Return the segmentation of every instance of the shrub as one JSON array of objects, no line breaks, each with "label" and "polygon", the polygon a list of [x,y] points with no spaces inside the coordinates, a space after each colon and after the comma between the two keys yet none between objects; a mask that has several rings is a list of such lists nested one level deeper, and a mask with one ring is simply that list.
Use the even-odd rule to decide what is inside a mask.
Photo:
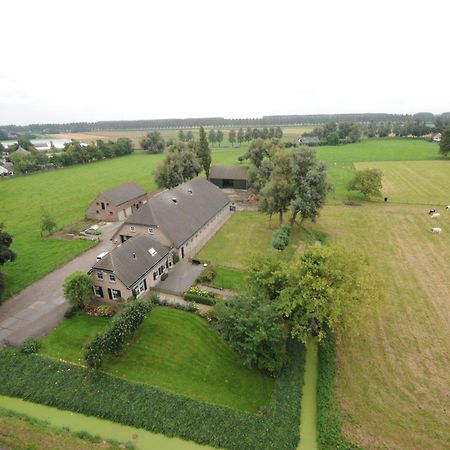
[{"label": "shrub", "polygon": [[202,283],[209,283],[213,281],[217,274],[216,269],[212,266],[210,265],[204,269],[197,279],[197,282]]},{"label": "shrub", "polygon": [[290,225],[286,224],[282,224],[279,228],[275,230],[272,236],[272,247],[278,250],[282,250],[286,248],[289,244],[290,239],[291,229]]},{"label": "shrub", "polygon": [[66,311],[64,314],[64,316],[66,319],[70,319],[71,318],[75,315],[78,310],[79,309],[73,306],[70,306]]},{"label": "shrub", "polygon": [[22,355],[8,349],[0,351],[0,394],[19,397],[30,401],[122,423],[131,426],[212,446],[234,450],[257,450],[264,449],[293,450],[297,447],[300,416],[300,404],[303,382],[304,348],[299,342],[291,342],[289,346],[289,359],[275,385],[273,393],[265,410],[259,414],[253,414],[229,408],[197,401],[147,385],[132,382],[100,372],[93,373],[82,367],[38,355]]},{"label": "shrub", "polygon": [[108,353],[118,356],[122,352],[128,342],[132,337],[135,331],[141,324],[152,308],[149,302],[136,301],[125,308],[120,314],[116,316],[105,330],[97,334],[88,344],[85,350],[84,357],[88,367],[98,369],[101,365],[103,356]]},{"label": "shrub", "polygon": [[27,338],[23,343],[20,349],[21,352],[25,354],[31,354],[36,353],[40,350],[41,346],[41,342],[39,340],[32,338]]},{"label": "shrub", "polygon": [[188,291],[184,293],[184,300],[199,303],[207,305],[213,305],[217,302],[216,301],[214,297],[202,295],[194,292],[192,292]]},{"label": "shrub", "polygon": [[99,317],[112,317],[115,313],[113,309],[110,305],[99,305],[101,306],[93,307],[86,307],[85,310],[86,314],[90,316]]},{"label": "shrub", "polygon": [[91,277],[87,274],[81,271],[77,271],[70,275],[65,279],[63,287],[64,293],[65,298],[67,298],[72,306],[80,308],[88,304],[91,299],[93,295],[92,286],[92,281]]},{"label": "shrub", "polygon": [[179,256],[177,252],[176,251],[172,251],[171,255],[172,257],[172,262],[174,265],[178,263],[179,261]]}]

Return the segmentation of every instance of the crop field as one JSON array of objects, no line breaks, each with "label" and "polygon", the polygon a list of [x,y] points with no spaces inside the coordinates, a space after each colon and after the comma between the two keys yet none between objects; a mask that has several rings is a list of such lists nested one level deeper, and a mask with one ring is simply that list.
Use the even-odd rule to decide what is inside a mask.
[{"label": "crop field", "polygon": [[[273,387],[274,380],[260,372],[244,367],[240,358],[207,323],[204,319],[192,314],[168,308],[155,308],[140,328],[134,341],[127,349],[122,357],[108,359],[104,370],[109,373],[132,381],[160,387],[199,400],[231,407],[256,413],[261,407],[269,402]],[[83,365],[83,350],[85,346],[94,335],[105,327],[108,319],[83,316],[77,316],[62,324],[43,341],[42,353],[48,356]]]},{"label": "crop field", "polygon": [[448,281],[450,276],[450,216],[440,223],[444,233],[436,236],[430,232],[431,221],[421,205],[365,204],[359,207],[333,206],[326,207],[316,227],[330,234],[332,241],[362,251],[370,259],[379,280],[380,298],[366,318],[364,328],[359,335],[341,335],[337,347],[337,385],[343,412],[345,435],[365,448],[425,448],[447,449],[450,441],[450,413],[448,406],[450,399],[450,328],[450,285]]}]

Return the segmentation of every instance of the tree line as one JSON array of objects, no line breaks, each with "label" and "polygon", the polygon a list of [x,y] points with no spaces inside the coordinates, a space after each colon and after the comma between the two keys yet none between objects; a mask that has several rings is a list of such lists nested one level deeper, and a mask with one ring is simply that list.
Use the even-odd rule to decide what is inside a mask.
[{"label": "tree line", "polygon": [[76,141],[66,144],[60,153],[47,153],[39,152],[33,147],[31,143],[22,143],[24,148],[31,153],[25,155],[17,153],[15,148],[13,147],[9,157],[14,166],[14,172],[22,174],[31,173],[37,171],[80,164],[84,164],[125,155],[130,154],[134,151],[132,141],[127,138],[120,138],[115,142],[111,141],[105,142],[99,139],[95,144],[83,145]]},{"label": "tree line", "polygon": [[413,115],[401,114],[368,113],[364,114],[328,114],[306,115],[274,115],[257,118],[230,118],[216,117],[204,118],[170,119],[141,120],[121,121],[75,122],[59,124],[31,124],[22,126],[14,125],[4,125],[0,127],[3,131],[17,133],[32,132],[42,134],[51,133],[99,131],[118,130],[134,130],[180,128],[189,128],[202,126],[211,127],[252,127],[289,125],[320,124],[331,122],[357,122],[361,123],[378,122],[405,122],[416,119],[424,120],[431,123],[439,119],[450,119],[450,111],[439,115],[434,115],[430,113],[418,113]]}]

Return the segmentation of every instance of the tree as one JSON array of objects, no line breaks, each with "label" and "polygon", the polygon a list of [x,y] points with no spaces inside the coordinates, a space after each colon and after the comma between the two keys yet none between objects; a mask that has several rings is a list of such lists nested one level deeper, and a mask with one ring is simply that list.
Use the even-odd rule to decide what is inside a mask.
[{"label": "tree", "polygon": [[41,220],[41,236],[45,235],[43,234],[48,234],[55,230],[57,226],[56,222],[53,219],[50,215],[48,211],[44,210],[42,211]]},{"label": "tree", "polygon": [[210,168],[212,159],[211,156],[211,152],[206,135],[204,128],[200,125],[199,136],[198,151],[197,156],[200,162],[201,166],[204,170],[207,178],[209,178]]},{"label": "tree", "polygon": [[81,308],[89,304],[93,296],[93,285],[91,277],[87,274],[81,271],[77,271],[68,276],[64,281],[63,290],[65,298],[69,301],[71,305],[77,308]]},{"label": "tree", "polygon": [[241,128],[240,127],[237,133],[237,141],[240,145],[245,139],[245,133],[243,129]]},{"label": "tree", "polygon": [[165,148],[165,142],[161,135],[159,131],[156,131],[147,133],[140,141],[141,148],[151,154],[162,153]]},{"label": "tree", "polygon": [[232,146],[235,144],[236,140],[236,131],[233,129],[231,129],[228,134],[228,139]]},{"label": "tree", "polygon": [[278,300],[278,307],[283,316],[289,320],[291,327],[291,335],[306,343],[311,335],[318,336],[319,343],[324,338],[328,330],[335,331],[338,327],[342,329],[358,328],[358,323],[361,317],[362,305],[368,307],[369,299],[373,297],[373,290],[367,261],[356,253],[345,250],[339,247],[310,247],[297,261],[285,266],[286,274],[286,285],[280,292]]},{"label": "tree", "polygon": [[178,140],[182,142],[185,142],[186,138],[183,130],[181,128],[178,133]]},{"label": "tree", "polygon": [[366,169],[359,171],[357,171],[354,177],[347,185],[347,189],[350,191],[356,191],[360,192],[367,198],[374,196],[379,197],[383,194],[381,193],[382,185],[382,172],[378,169]]},{"label": "tree", "polygon": [[252,130],[250,127],[248,127],[245,132],[245,140],[246,142],[250,142],[251,141],[253,137]]},{"label": "tree", "polygon": [[224,132],[223,134],[222,130],[218,130],[216,133],[216,140],[219,144],[219,148],[221,145],[222,140],[223,142],[224,136]]},{"label": "tree", "polygon": [[214,144],[216,142],[217,138],[216,131],[214,129],[210,129],[208,135],[208,141],[212,144]]},{"label": "tree", "polygon": [[219,303],[216,308],[217,327],[225,339],[242,357],[246,366],[267,371],[273,375],[278,374],[286,359],[286,338],[282,322],[274,304],[260,299],[255,294],[243,294],[232,299]]},{"label": "tree", "polygon": [[295,223],[297,216],[300,215],[301,219],[301,223],[308,218],[314,222],[317,218],[320,210],[323,206],[326,200],[328,193],[333,189],[327,180],[327,169],[325,163],[317,161],[315,149],[307,148],[303,148],[292,153],[292,169],[293,197],[291,203],[291,226]]},{"label": "tree", "polygon": [[326,138],[328,146],[329,145],[338,145],[339,141],[339,136],[337,132],[333,132],[329,134],[328,134]]},{"label": "tree", "polygon": [[[13,240],[13,236],[8,233],[4,231],[4,227],[3,223],[0,223],[0,266],[4,265],[6,262],[11,261],[11,262],[15,260],[17,256],[15,252],[10,249]],[[4,289],[6,285],[4,276],[2,272],[0,272],[0,300]]]},{"label": "tree", "polygon": [[5,148],[1,142],[0,143],[0,152],[6,151],[5,150]]},{"label": "tree", "polygon": [[192,131],[190,129],[186,134],[186,141],[189,141],[187,142],[194,140],[194,136]]},{"label": "tree", "polygon": [[440,145],[439,149],[440,153],[447,157],[450,151],[450,127],[447,127],[447,128],[443,130],[441,138]]},{"label": "tree", "polygon": [[283,132],[281,128],[281,127],[278,126],[275,130],[274,137],[278,139],[281,139],[283,136]]}]

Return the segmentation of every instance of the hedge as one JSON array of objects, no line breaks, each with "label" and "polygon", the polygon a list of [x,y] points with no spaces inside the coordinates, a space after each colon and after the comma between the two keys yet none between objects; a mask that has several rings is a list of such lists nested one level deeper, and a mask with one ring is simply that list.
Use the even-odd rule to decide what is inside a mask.
[{"label": "hedge", "polygon": [[109,353],[117,356],[121,354],[126,345],[133,336],[136,329],[140,326],[151,309],[151,304],[148,302],[136,301],[129,305],[119,314],[114,317],[111,322],[105,330],[97,333],[87,345],[84,354],[84,359],[89,367],[98,369],[101,365],[103,357]]},{"label": "hedge", "polygon": [[18,397],[31,401],[102,418],[159,433],[213,446],[235,450],[259,450],[264,449],[293,450],[297,447],[300,415],[300,401],[303,382],[304,358],[304,347],[297,342],[289,342],[289,360],[276,382],[273,394],[268,406],[257,415],[225,407],[201,402],[151,386],[135,383],[100,372],[69,364],[36,354],[25,355],[9,347],[0,353],[0,394]]},{"label": "hedge", "polygon": [[335,340],[332,333],[328,332],[325,339],[319,346],[319,366],[317,396],[317,423],[319,448],[325,450],[333,449],[346,450],[355,450],[360,448],[346,441],[342,435],[341,430],[341,416],[339,406],[337,403],[335,389],[335,376],[336,372],[335,365]]},{"label": "hedge", "polygon": [[271,240],[272,247],[278,250],[282,250],[286,248],[289,244],[291,232],[291,227],[287,224],[283,224],[273,232],[272,237],[272,242]]},{"label": "hedge", "polygon": [[187,291],[187,292],[184,293],[184,298],[186,301],[190,301],[207,305],[214,305],[216,302],[214,298],[212,297],[202,295]]}]

